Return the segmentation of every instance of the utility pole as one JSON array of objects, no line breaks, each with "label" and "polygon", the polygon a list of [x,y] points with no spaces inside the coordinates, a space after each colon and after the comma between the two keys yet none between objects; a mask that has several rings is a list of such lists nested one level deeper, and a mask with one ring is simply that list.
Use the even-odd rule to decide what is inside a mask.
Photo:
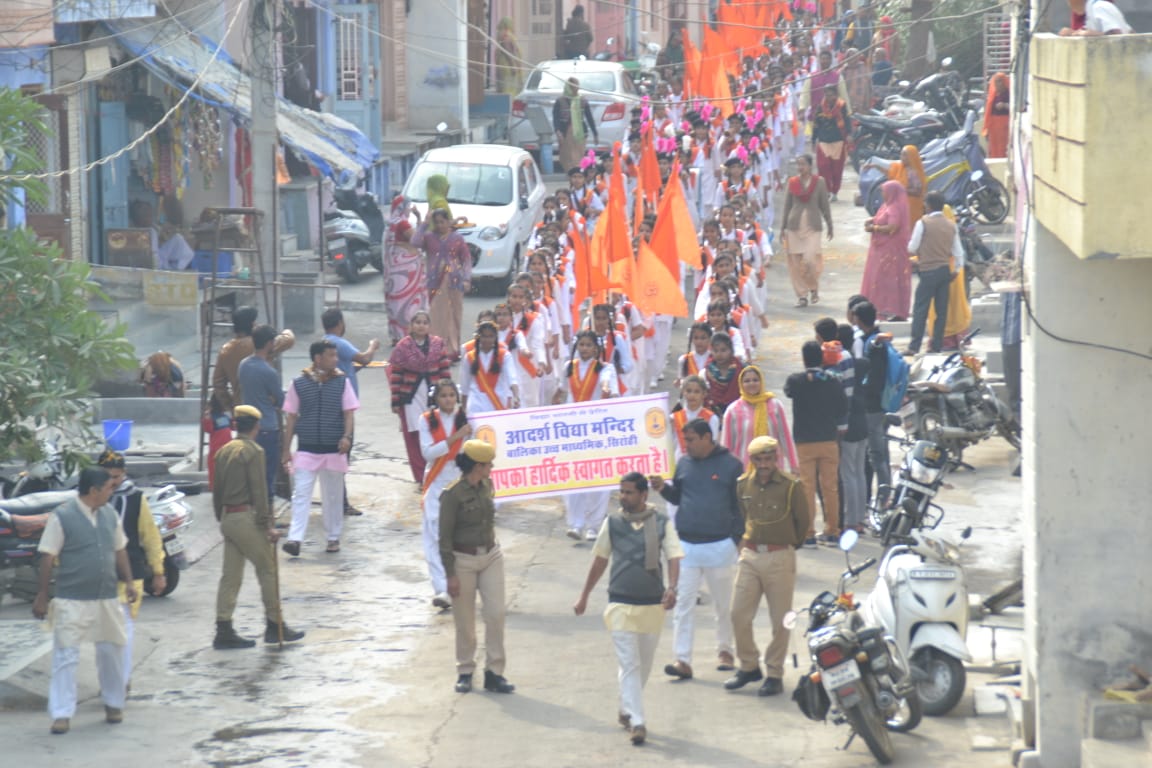
[{"label": "utility pole", "polygon": [[909,31],[902,74],[905,79],[914,82],[936,69],[936,62],[928,60],[929,37],[932,27],[932,21],[928,18],[933,10],[933,0],[912,0],[910,12],[912,21]]},{"label": "utility pole", "polygon": [[[265,212],[259,220],[260,231],[259,238],[265,277],[274,281],[280,279],[277,271],[279,246],[276,223],[278,219],[278,192],[276,178],[275,156],[277,143],[277,109],[276,76],[279,59],[275,36],[279,21],[279,0],[251,0],[250,32],[252,41],[252,58],[249,62],[250,84],[252,103],[250,141],[251,145],[252,207]],[[282,317],[270,317],[263,320],[277,328],[282,327]],[[278,300],[272,300],[278,314],[283,311]]]}]

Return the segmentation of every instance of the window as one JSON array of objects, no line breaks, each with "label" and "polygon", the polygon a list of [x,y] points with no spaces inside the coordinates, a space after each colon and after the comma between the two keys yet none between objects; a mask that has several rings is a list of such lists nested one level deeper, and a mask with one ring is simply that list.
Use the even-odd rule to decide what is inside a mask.
[{"label": "window", "polygon": [[558,94],[562,92],[564,84],[569,77],[576,77],[580,82],[581,89],[593,95],[614,93],[616,89],[616,80],[614,71],[578,71],[554,69],[536,69],[531,74],[524,89],[529,91],[536,90],[541,92]]},{"label": "window", "polygon": [[428,177],[439,174],[445,175],[449,182],[448,203],[501,206],[511,203],[513,198],[513,188],[512,169],[506,166],[486,165],[468,163],[422,162],[416,166],[405,187],[405,196],[415,202],[427,202],[426,187]]}]

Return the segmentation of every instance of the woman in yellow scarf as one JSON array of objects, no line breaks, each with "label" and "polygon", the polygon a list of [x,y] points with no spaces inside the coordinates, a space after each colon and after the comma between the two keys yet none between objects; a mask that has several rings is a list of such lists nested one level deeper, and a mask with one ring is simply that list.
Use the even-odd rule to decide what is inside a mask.
[{"label": "woman in yellow scarf", "polygon": [[722,445],[747,466],[749,461],[747,447],[756,436],[770,436],[778,440],[779,468],[794,474],[799,466],[796,451],[784,408],[773,393],[765,390],[763,374],[757,366],[751,365],[743,368],[739,375],[740,399],[734,402],[725,410],[721,429]]},{"label": "woman in yellow scarf", "polygon": [[921,157],[916,146],[912,145],[906,145],[901,152],[901,159],[891,164],[888,173],[888,178],[900,182],[905,188],[908,198],[909,220],[913,227],[924,216],[924,196],[927,192],[928,181]]}]

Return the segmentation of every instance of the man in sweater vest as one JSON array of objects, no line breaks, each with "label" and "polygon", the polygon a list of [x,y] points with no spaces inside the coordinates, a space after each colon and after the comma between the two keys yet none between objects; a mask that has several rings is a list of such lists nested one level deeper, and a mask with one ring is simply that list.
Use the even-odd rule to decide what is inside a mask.
[{"label": "man in sweater vest", "polygon": [[[323,339],[312,343],[310,350],[312,365],[293,381],[286,392],[283,410],[286,418],[281,454],[282,464],[293,467],[295,480],[292,502],[292,520],[287,541],[283,545],[283,551],[298,557],[307,528],[314,485],[318,477],[321,487],[323,525],[328,541],[326,552],[340,552],[340,536],[344,525],[343,502],[343,476],[348,470],[347,453],[351,450],[355,411],[359,408],[359,401],[347,378],[338,368],[338,353],[334,342]],[[293,435],[299,440],[294,458],[290,451]]]},{"label": "man in sweater vest", "polygon": [[[38,547],[40,554],[39,589],[33,605],[33,615],[40,620],[50,615],[54,641],[49,701],[53,735],[67,733],[77,705],[76,671],[82,641],[94,641],[106,723],[121,723],[126,691],[123,648],[126,642],[125,619],[117,597],[118,581],[125,583],[125,598],[131,603],[137,596],[126,548],[128,542],[114,509],[108,503],[114,491],[114,481],[104,469],[90,468],[80,471],[77,498],[58,507],[50,517]],[[55,594],[49,606],[49,589],[57,560]]]},{"label": "man in sweater vest", "polygon": [[[619,723],[629,730],[632,744],[643,744],[647,735],[642,692],[650,673],[666,610],[675,607],[680,560],[683,554],[675,528],[668,518],[647,505],[648,481],[641,473],[631,472],[622,478],[620,484],[620,511],[609,516],[602,525],[593,548],[594,557],[582,591],[574,607],[575,615],[583,615],[591,592],[611,562],[608,605],[604,613],[605,624],[611,632],[618,659],[620,690]],[[662,577],[660,559],[662,553],[667,564],[668,578],[666,585]]]},{"label": "man in sweater vest", "polygon": [[915,293],[910,343],[905,355],[918,355],[925,330],[929,307],[934,304],[936,317],[929,345],[930,352],[939,352],[942,346],[948,310],[949,285],[964,263],[964,254],[956,225],[943,215],[945,200],[940,192],[930,192],[925,198],[925,205],[929,213],[915,224],[908,246],[909,253],[914,254],[913,269],[918,272],[919,280]]}]

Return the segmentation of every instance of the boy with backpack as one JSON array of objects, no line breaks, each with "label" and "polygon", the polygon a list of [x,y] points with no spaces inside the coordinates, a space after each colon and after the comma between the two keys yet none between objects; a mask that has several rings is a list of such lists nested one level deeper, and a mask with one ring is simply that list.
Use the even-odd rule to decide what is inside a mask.
[{"label": "boy with backpack", "polygon": [[892,345],[892,334],[882,332],[876,321],[876,308],[870,302],[864,301],[853,306],[852,311],[861,334],[860,355],[869,362],[868,372],[862,383],[868,435],[868,457],[877,481],[876,501],[881,506],[887,502],[887,491],[891,484],[891,470],[887,439],[886,413],[899,411],[908,382],[909,366]]}]

